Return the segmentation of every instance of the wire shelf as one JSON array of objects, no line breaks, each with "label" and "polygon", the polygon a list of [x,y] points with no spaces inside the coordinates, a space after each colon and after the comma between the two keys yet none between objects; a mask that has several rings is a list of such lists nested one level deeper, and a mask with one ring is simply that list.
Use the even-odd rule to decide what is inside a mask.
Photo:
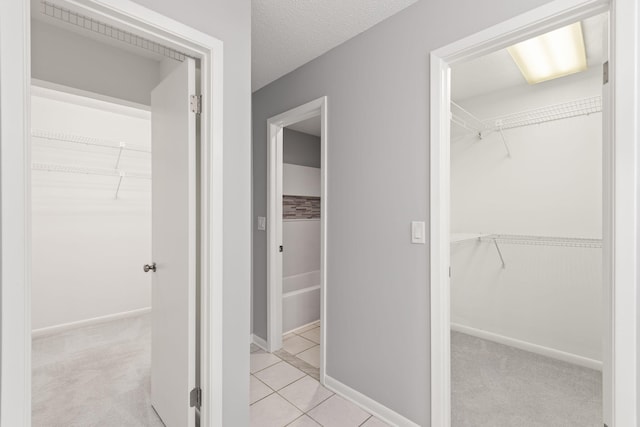
[{"label": "wire shelf", "polygon": [[483,121],[486,129],[497,130],[503,130],[532,125],[586,115],[602,112],[602,100],[601,96],[594,96],[548,106],[532,109],[488,119]]},{"label": "wire shelf", "polygon": [[480,137],[482,137],[482,132],[486,130],[486,125],[474,115],[459,105],[452,101],[451,103],[450,110],[451,115],[450,118],[452,123],[468,131],[476,134]]},{"label": "wire shelf", "polygon": [[480,238],[481,241],[496,242],[503,244],[524,245],[557,246],[568,247],[591,248],[602,248],[602,239],[575,238],[561,237],[538,236],[518,235],[505,235],[495,234],[486,236]]},{"label": "wire shelf", "polygon": [[122,177],[138,179],[151,179],[151,175],[134,172],[126,172],[118,169],[96,168],[92,168],[66,165],[47,163],[32,163],[32,170],[49,172],[66,173],[103,176]]},{"label": "wire shelf", "polygon": [[59,132],[55,132],[37,129],[32,129],[31,133],[32,137],[37,138],[55,141],[60,141],[89,146],[101,147],[127,151],[131,151],[145,153],[152,153],[149,149],[140,145],[131,144],[119,141],[108,140],[85,136]]},{"label": "wire shelf", "polygon": [[150,51],[168,58],[182,62],[188,57],[194,58],[185,53],[124,30],[118,28],[113,26],[46,1],[42,1],[41,12],[47,16],[78,27],[142,49]]}]

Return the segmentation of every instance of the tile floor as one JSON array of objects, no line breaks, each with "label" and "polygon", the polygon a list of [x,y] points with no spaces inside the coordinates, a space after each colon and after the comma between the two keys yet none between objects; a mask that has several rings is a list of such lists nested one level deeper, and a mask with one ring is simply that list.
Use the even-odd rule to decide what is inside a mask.
[{"label": "tile floor", "polygon": [[319,370],[320,362],[320,326],[318,321],[312,324],[283,336],[283,350],[314,367]]},{"label": "tile floor", "polygon": [[252,427],[306,427],[310,426],[341,427],[382,427],[387,425],[369,414],[356,405],[335,394],[322,386],[318,381],[320,328],[315,324],[284,336],[283,349],[275,354],[268,353],[253,345],[251,346],[250,387],[250,418]]}]

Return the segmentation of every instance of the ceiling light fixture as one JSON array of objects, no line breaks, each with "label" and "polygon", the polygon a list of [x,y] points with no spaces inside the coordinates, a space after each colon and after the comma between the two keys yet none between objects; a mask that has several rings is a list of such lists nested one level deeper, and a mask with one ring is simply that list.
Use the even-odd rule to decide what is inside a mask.
[{"label": "ceiling light fixture", "polygon": [[579,72],[587,69],[587,65],[584,41],[581,22],[575,23],[506,48],[529,84],[534,84]]}]

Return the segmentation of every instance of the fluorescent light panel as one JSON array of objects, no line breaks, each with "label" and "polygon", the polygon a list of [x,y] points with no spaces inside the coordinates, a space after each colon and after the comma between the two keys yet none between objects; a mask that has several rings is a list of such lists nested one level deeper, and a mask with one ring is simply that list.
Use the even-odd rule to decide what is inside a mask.
[{"label": "fluorescent light panel", "polygon": [[581,21],[514,45],[508,48],[509,52],[525,78],[530,85],[579,72],[587,69],[586,55],[582,30]]}]

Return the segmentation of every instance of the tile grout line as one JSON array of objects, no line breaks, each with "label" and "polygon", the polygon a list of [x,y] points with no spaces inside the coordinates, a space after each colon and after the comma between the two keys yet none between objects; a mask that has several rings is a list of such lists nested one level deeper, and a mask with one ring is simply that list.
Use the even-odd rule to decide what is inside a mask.
[{"label": "tile grout line", "polygon": [[363,421],[359,426],[360,427],[364,426],[364,424],[368,422],[372,417],[373,419],[373,415],[369,414],[371,415]]},{"label": "tile grout line", "polygon": [[[250,374],[255,377],[258,381],[266,386],[272,392],[251,404],[251,406],[275,394],[301,413],[301,414],[283,427],[289,426],[306,416],[322,427],[323,425],[308,413],[319,407],[337,394],[323,386],[320,381],[310,375],[274,353],[265,352],[275,356],[280,360],[275,363]],[[324,399],[315,404],[313,407],[303,410],[290,401],[283,395],[279,392],[296,383],[305,379],[307,376],[314,381],[318,382],[319,386],[331,393]],[[305,374],[303,376],[285,385],[277,390],[267,384],[255,375],[282,362]],[[310,366],[309,362],[296,356],[320,346],[320,344],[309,338],[301,335],[309,332],[315,329],[319,329],[320,325],[309,328],[299,333],[295,332],[290,332],[286,335],[292,335],[285,339],[286,340],[297,336],[314,345],[295,354],[288,353],[293,357]],[[362,426],[374,416],[371,414],[367,413],[368,417],[358,426]],[[283,345],[283,350],[286,350]]]},{"label": "tile grout line", "polygon": [[[315,422],[322,426],[322,424],[311,415],[308,413],[324,403],[337,394],[321,385],[318,380],[305,373],[303,376],[282,387],[277,390],[267,384],[253,373],[249,374],[255,377],[260,382],[273,392],[257,400],[250,405],[251,406],[275,394],[291,405],[297,410],[301,412],[301,415],[285,426],[285,427],[291,424],[305,415],[312,419]],[[327,397],[316,404],[313,407],[303,410],[297,406],[280,393],[280,391],[306,378],[308,377],[317,382],[322,387],[331,393]],[[304,373],[296,367],[281,359],[281,361]],[[276,365],[281,362],[279,362],[256,372],[257,373]],[[363,423],[369,420],[372,415],[368,414],[369,416]]]}]

